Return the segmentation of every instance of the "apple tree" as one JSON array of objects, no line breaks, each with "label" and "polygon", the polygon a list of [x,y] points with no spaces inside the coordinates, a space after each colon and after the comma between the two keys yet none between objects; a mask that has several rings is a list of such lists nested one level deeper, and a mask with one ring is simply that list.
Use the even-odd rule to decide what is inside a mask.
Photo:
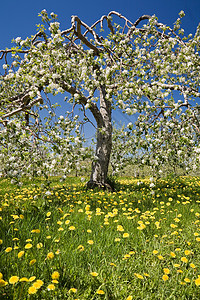
[{"label": "apple tree", "polygon": [[[32,130],[35,124],[31,128],[30,124],[38,121],[38,115],[35,110],[39,111],[49,105],[48,95],[63,94],[63,98],[72,106],[72,113],[79,105],[86,120],[96,128],[96,146],[95,155],[93,159],[91,175],[88,187],[100,186],[105,188],[112,147],[112,114],[116,108],[131,116],[135,113],[138,118],[135,127],[135,144],[146,149],[146,153],[153,153],[152,162],[156,162],[156,157],[163,146],[171,145],[167,141],[173,136],[179,155],[185,152],[184,148],[179,150],[179,145],[190,145],[191,149],[197,147],[193,141],[193,136],[198,134],[200,126],[196,110],[199,100],[200,61],[199,57],[200,43],[200,26],[198,26],[195,34],[186,36],[180,26],[184,11],[180,12],[179,17],[172,28],[159,22],[155,16],[145,15],[133,22],[115,11],[103,16],[90,26],[84,22],[77,16],[72,16],[70,28],[62,30],[60,24],[57,20],[57,16],[52,12],[49,16],[44,9],[40,14],[43,23],[38,26],[36,34],[24,39],[17,37],[14,41],[15,45],[11,48],[0,51],[0,57],[4,71],[0,77],[0,122],[5,128],[10,121],[20,115],[26,121],[26,127]],[[186,133],[192,132],[190,137]],[[181,137],[182,142],[178,143]]]}]

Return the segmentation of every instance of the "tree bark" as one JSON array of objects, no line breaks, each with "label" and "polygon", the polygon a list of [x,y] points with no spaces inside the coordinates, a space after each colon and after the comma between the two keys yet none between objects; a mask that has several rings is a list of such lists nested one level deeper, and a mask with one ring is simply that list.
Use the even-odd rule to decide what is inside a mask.
[{"label": "tree bark", "polygon": [[109,166],[110,158],[112,147],[112,130],[111,113],[112,115],[111,101],[106,99],[106,91],[104,86],[101,86],[100,95],[100,114],[97,120],[96,118],[97,124],[97,141],[95,155],[95,159],[92,163],[92,169],[91,173],[90,180],[87,184],[88,188],[99,187],[105,189],[111,189],[107,182],[108,166]]}]

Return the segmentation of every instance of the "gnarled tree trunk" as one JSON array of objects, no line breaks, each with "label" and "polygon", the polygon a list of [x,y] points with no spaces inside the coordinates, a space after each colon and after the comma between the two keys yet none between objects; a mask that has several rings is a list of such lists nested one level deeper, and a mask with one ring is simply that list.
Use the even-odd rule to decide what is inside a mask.
[{"label": "gnarled tree trunk", "polygon": [[112,147],[112,128],[111,115],[112,111],[111,106],[111,101],[107,100],[105,96],[106,96],[105,86],[102,86],[100,92],[100,115],[98,119],[96,119],[97,123],[97,141],[95,155],[95,159],[92,163],[92,169],[91,173],[90,180],[86,185],[90,188],[98,187],[103,188],[111,188],[107,183],[107,179],[108,169]]}]

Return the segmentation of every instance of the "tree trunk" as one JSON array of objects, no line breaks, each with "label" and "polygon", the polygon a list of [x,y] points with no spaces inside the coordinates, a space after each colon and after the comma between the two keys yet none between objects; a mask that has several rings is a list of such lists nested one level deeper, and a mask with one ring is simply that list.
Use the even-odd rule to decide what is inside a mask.
[{"label": "tree trunk", "polygon": [[111,102],[105,98],[106,94],[105,88],[106,87],[102,86],[100,92],[100,116],[97,121],[97,141],[95,155],[95,159],[92,163],[92,169],[91,173],[90,180],[87,184],[88,188],[92,188],[96,187],[112,189],[107,183],[107,179],[108,169],[112,147],[112,130],[111,113],[112,111],[111,106]]}]

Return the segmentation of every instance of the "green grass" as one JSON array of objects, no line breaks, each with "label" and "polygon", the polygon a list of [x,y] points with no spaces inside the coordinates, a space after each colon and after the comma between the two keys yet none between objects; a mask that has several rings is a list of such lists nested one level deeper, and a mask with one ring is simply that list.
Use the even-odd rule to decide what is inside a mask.
[{"label": "green grass", "polygon": [[[98,299],[118,300],[129,299],[200,299],[200,253],[199,249],[200,241],[200,177],[183,177],[178,179],[159,180],[153,188],[149,189],[149,180],[145,179],[138,185],[136,179],[121,178],[114,193],[102,191],[87,191],[79,178],[68,178],[66,182],[60,183],[55,177],[47,190],[42,181],[24,181],[23,186],[17,187],[2,178],[0,185],[0,299],[72,299],[87,300]],[[55,270],[60,274],[53,283],[52,274]]]}]

